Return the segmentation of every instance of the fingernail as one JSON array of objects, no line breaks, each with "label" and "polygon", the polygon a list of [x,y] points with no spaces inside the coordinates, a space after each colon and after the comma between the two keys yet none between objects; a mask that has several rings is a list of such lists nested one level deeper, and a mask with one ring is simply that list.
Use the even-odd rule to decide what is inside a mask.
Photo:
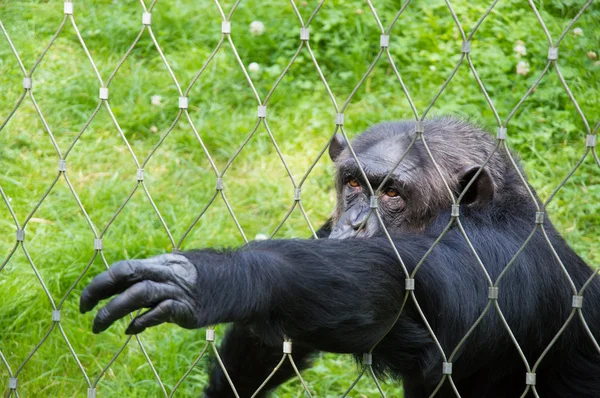
[{"label": "fingernail", "polygon": [[103,327],[98,321],[97,323],[97,318],[96,318],[92,326],[92,331],[94,334],[98,334],[103,331],[106,330],[106,327]]},{"label": "fingernail", "polygon": [[80,298],[80,303],[79,308],[81,313],[84,313],[89,311],[90,310],[89,305],[87,302],[87,300],[88,300],[86,291],[84,290],[81,295]]}]

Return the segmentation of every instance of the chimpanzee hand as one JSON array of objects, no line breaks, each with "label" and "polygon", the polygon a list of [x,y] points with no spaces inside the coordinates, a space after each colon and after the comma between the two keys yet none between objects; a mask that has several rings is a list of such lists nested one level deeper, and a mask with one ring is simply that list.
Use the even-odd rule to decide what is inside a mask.
[{"label": "chimpanzee hand", "polygon": [[167,322],[175,323],[185,328],[197,328],[206,325],[201,318],[203,312],[199,306],[201,302],[198,281],[198,269],[185,256],[176,254],[166,254],[149,259],[120,261],[114,264],[106,271],[99,275],[83,290],[80,300],[80,310],[83,314],[94,308],[99,301],[117,294],[108,304],[99,310],[93,322],[93,332],[98,333],[107,329],[112,323],[132,312],[144,308],[151,309],[136,317],[127,328],[126,334],[138,334],[148,327]]}]

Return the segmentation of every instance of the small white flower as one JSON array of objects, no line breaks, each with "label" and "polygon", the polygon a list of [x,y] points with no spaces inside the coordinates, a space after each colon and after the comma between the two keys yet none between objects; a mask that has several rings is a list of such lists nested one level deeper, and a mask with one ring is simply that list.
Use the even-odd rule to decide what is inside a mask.
[{"label": "small white flower", "polygon": [[430,65],[429,68],[430,71],[436,71],[436,69],[437,69],[435,65]]},{"label": "small white flower", "polygon": [[597,57],[597,53],[593,51],[589,51],[587,54],[588,58],[592,60],[596,59]]},{"label": "small white flower", "polygon": [[157,133],[158,132],[158,128],[157,127],[153,125],[153,126],[150,127],[150,131],[153,133]]},{"label": "small white flower", "polygon": [[260,21],[252,21],[250,25],[250,33],[255,36],[259,36],[263,34],[265,29],[264,23]]},{"label": "small white flower", "polygon": [[151,104],[154,105],[160,105],[161,103],[162,97],[159,95],[153,95],[151,98]]},{"label": "small white flower", "polygon": [[526,50],[525,43],[519,40],[515,43],[515,47],[513,49],[516,54],[518,58],[522,56],[526,55]]},{"label": "small white flower", "polygon": [[260,66],[258,63],[254,62],[253,62],[249,64],[248,69],[250,73],[258,73],[260,70]]},{"label": "small white flower", "polygon": [[577,36],[583,36],[583,30],[580,28],[578,27],[573,29],[573,34]]},{"label": "small white flower", "polygon": [[516,67],[516,73],[519,75],[526,75],[529,73],[530,69],[528,62],[524,61],[519,61]]},{"label": "small white flower", "polygon": [[265,234],[260,233],[255,236],[254,240],[260,241],[264,240],[268,240],[269,238],[269,236]]}]

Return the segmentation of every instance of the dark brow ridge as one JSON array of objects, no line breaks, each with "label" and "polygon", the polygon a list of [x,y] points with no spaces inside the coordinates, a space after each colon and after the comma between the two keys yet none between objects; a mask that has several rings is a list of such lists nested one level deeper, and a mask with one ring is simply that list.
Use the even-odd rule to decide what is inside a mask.
[{"label": "dark brow ridge", "polygon": [[[347,165],[347,167],[341,166],[340,171],[343,178],[346,179],[349,177],[355,178],[361,182],[364,186],[364,178],[359,168],[352,165]],[[379,187],[386,177],[388,173],[373,173],[367,168],[363,168],[363,169],[369,180],[369,184],[374,191]],[[407,181],[398,178],[397,175],[392,174],[387,180],[383,188],[388,187],[398,188],[400,190],[405,189],[408,184]]]},{"label": "dark brow ridge", "polygon": [[[339,171],[341,176],[351,176],[363,179],[362,178],[362,173],[360,169],[353,160],[345,162],[338,166]],[[363,165],[362,169],[363,169],[366,175],[371,179],[378,180],[382,180],[388,175],[390,171],[388,170],[384,172],[375,172],[370,168]],[[401,182],[406,183],[405,179],[399,179],[396,173],[399,170],[401,170],[403,174],[409,174],[419,167],[415,165],[410,165],[413,167],[407,168],[403,167],[402,163],[398,165],[390,177]],[[403,166],[407,166],[406,164]]]}]

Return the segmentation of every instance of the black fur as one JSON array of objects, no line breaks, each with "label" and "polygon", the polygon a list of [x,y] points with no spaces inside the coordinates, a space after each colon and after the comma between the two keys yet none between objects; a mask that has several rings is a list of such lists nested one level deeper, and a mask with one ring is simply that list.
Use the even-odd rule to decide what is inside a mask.
[{"label": "black fur", "polygon": [[[81,311],[89,311],[100,299],[122,293],[98,313],[93,329],[100,332],[121,316],[145,305],[153,308],[133,321],[127,333],[136,333],[167,320],[189,328],[224,322],[234,322],[219,351],[240,396],[251,396],[281,358],[284,335],[294,340],[293,356],[302,369],[316,350],[360,355],[373,349],[373,367],[379,375],[402,379],[406,398],[428,398],[442,378],[442,356],[411,298],[397,319],[405,295],[405,273],[397,258],[394,247],[411,273],[451,220],[451,199],[448,187],[456,197],[473,181],[460,207],[460,221],[492,281],[496,281],[535,228],[536,205],[501,146],[480,173],[476,172],[496,148],[497,141],[475,126],[451,118],[425,122],[425,139],[447,184],[447,188],[419,139],[385,185],[381,183],[414,138],[415,122],[388,123],[374,127],[351,144],[369,180],[365,182],[343,140],[335,140],[337,146],[331,152],[339,172],[336,181],[338,201],[334,216],[318,233],[318,237],[347,237],[352,231],[363,238],[303,240],[275,240],[250,243],[235,251],[202,250],[182,253],[187,259],[173,255],[115,264],[82,292]],[[558,257],[579,291],[594,271],[570,249],[546,216],[543,227],[555,251],[554,255],[540,227],[500,280],[498,305],[532,368],[572,313],[572,290]],[[415,296],[445,353],[448,357],[488,305],[488,280],[455,222],[426,258],[416,274]],[[462,398],[504,398],[521,396],[525,390],[526,367],[493,304],[453,359],[452,378]],[[600,354],[576,314],[536,369],[536,392],[542,398],[600,398]],[[585,288],[582,313],[596,339],[600,339],[600,282],[596,278]],[[234,396],[220,368],[215,366],[205,396],[212,398]],[[379,199],[379,212],[393,240],[392,245],[373,216],[366,218],[370,195],[365,185],[369,183]],[[295,374],[287,363],[270,382],[261,396]],[[435,397],[456,397],[447,381]]]},{"label": "black fur", "polygon": [[[305,241],[301,240],[254,242],[235,253],[243,263],[249,254],[269,253],[273,260],[262,263],[261,274],[272,276],[263,292],[271,306],[267,319],[245,321],[279,351],[282,334],[318,350],[358,354],[368,351],[391,326],[404,296],[404,274],[388,240],[378,235],[363,239]],[[499,283],[499,305],[530,366],[534,364],[570,315],[572,295],[568,280],[539,229]],[[431,253],[416,275],[416,296],[447,357],[488,305],[488,282],[459,229],[453,226]],[[536,208],[506,154],[500,149],[486,168],[494,178],[496,195],[484,208],[461,206],[461,223],[491,278],[494,282],[534,229]],[[526,367],[493,305],[453,360],[453,379],[462,398],[491,398],[520,397],[525,390]],[[442,378],[442,357],[410,299],[399,320],[372,353],[377,373],[402,378],[406,398],[427,398]],[[600,355],[576,315],[536,369],[538,395],[545,398],[600,397]],[[422,145],[418,140],[401,168],[407,163],[415,164],[414,177],[425,181],[413,187],[415,202],[425,190],[429,206],[400,228],[391,228],[395,245],[410,272],[441,233],[450,220],[450,202],[439,189],[441,185]],[[446,145],[444,154],[480,164],[493,150],[495,143],[492,138],[473,126],[453,119],[440,119],[426,123],[425,137],[439,165],[446,171],[457,173],[461,162],[439,156],[438,146]],[[362,162],[361,154],[376,145],[390,148],[396,141],[410,142],[413,122],[378,125],[356,140],[353,147],[367,172],[373,167],[368,161]],[[579,290],[593,272],[568,246],[546,217],[544,227],[556,252]],[[585,291],[584,316],[596,338],[600,337],[599,283],[595,279]],[[245,378],[259,380],[265,372],[260,366],[249,366]],[[455,397],[447,381],[436,397]],[[231,361],[244,353],[231,352]],[[340,197],[337,211],[344,211]],[[230,396],[224,392],[213,397]],[[343,183],[341,175],[337,192]],[[420,231],[424,219],[428,221]]]}]

